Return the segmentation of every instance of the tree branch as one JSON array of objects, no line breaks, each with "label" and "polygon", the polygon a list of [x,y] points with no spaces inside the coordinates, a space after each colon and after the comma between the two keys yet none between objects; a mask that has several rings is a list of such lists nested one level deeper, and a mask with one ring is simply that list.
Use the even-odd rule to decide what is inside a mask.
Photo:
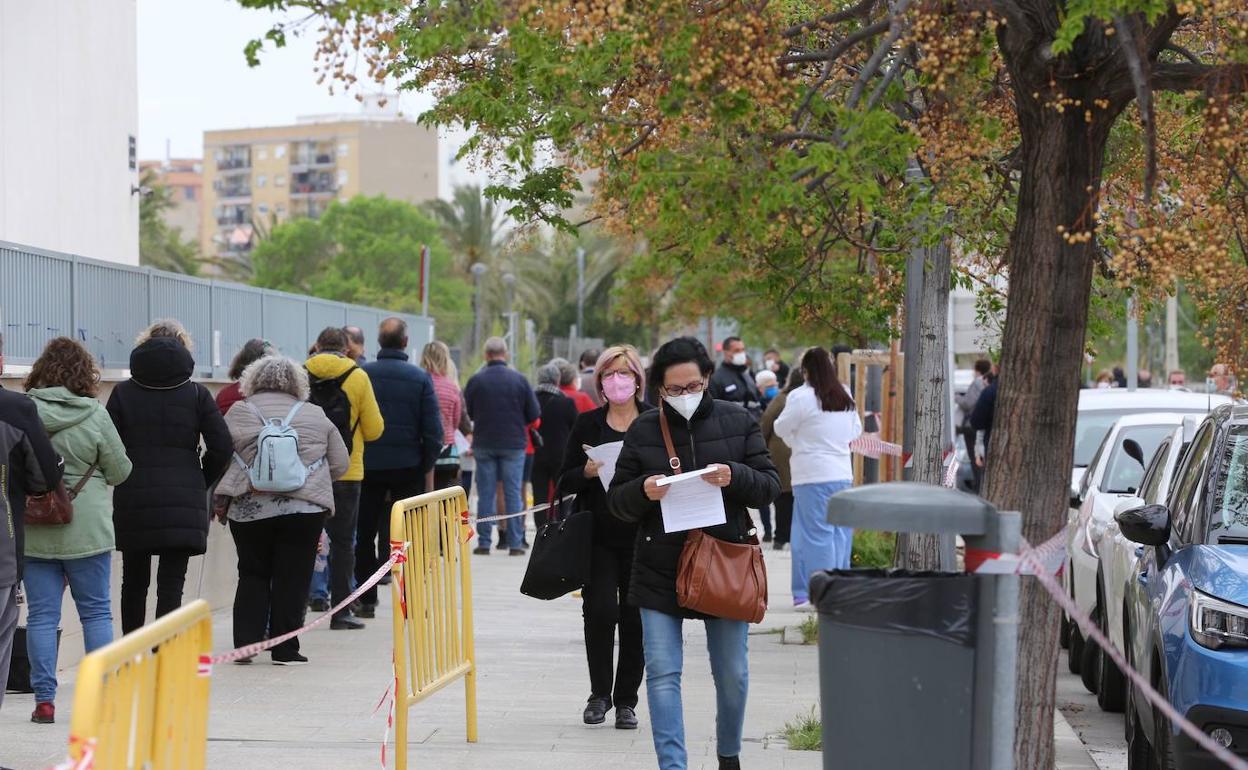
[{"label": "tree branch", "polygon": [[782,35],[786,38],[793,38],[808,30],[814,29],[821,26],[840,23],[856,18],[867,18],[878,0],[862,0],[858,4],[838,12],[832,13],[794,25],[783,31]]},{"label": "tree branch", "polygon": [[1153,89],[1178,92],[1202,91],[1206,93],[1230,94],[1248,92],[1248,64],[1236,64],[1208,65],[1183,62],[1181,63],[1158,63],[1153,67],[1151,82]]},{"label": "tree branch", "polygon": [[889,29],[890,19],[883,19],[854,32],[844,38],[831,48],[788,54],[780,57],[777,62],[782,65],[820,61],[835,61],[853,46],[859,42],[869,39],[882,33]]},{"label": "tree branch", "polygon": [[1189,49],[1174,43],[1168,43],[1163,47],[1162,51],[1169,51],[1177,53],[1191,63],[1201,66],[1205,66],[1204,62],[1202,62],[1196,54]]},{"label": "tree branch", "polygon": [[1135,16],[1127,17],[1120,15],[1115,18],[1115,26],[1119,34],[1121,49],[1125,57],[1140,112],[1141,122],[1144,130],[1146,159],[1143,196],[1145,207],[1150,205],[1157,172],[1157,161],[1155,117],[1148,63],[1141,54],[1139,47],[1141,42],[1136,37]]}]

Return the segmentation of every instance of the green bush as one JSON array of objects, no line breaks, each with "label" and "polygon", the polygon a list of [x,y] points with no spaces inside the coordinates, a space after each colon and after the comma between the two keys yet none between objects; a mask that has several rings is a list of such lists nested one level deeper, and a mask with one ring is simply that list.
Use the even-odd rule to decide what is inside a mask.
[{"label": "green bush", "polygon": [[802,636],[802,644],[809,645],[818,643],[819,632],[818,616],[814,614],[810,614],[804,618],[797,628]]},{"label": "green bush", "polygon": [[793,750],[812,751],[820,751],[822,747],[821,740],[821,720],[817,714],[816,707],[811,706],[809,714],[801,715],[794,720],[785,724],[784,733],[789,748]]},{"label": "green bush", "polygon": [[895,535],[891,533],[866,530],[857,530],[854,534],[851,565],[856,568],[887,568],[892,566],[895,547]]}]

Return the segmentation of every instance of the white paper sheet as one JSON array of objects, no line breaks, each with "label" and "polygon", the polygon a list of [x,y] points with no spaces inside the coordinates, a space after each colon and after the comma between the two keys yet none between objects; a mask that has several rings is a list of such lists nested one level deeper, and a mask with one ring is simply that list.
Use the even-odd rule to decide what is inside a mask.
[{"label": "white paper sheet", "polygon": [[622,449],[623,441],[616,441],[607,443],[594,447],[587,447],[585,450],[588,457],[599,464],[598,475],[604,489],[608,489],[614,474],[617,461]]},{"label": "white paper sheet", "polygon": [[457,429],[454,435],[454,444],[458,453],[461,455],[465,454],[469,450],[471,446],[466,436],[462,432]]},{"label": "white paper sheet", "polygon": [[660,504],[666,533],[718,525],[726,523],[726,513],[721,489],[710,484],[700,477],[711,471],[711,467],[665,478],[657,484],[670,487]]}]

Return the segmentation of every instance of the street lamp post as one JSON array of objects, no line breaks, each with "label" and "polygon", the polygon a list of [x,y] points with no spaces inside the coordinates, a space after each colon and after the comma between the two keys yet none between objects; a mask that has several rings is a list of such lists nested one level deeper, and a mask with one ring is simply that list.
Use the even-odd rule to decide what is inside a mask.
[{"label": "street lamp post", "polygon": [[[586,337],[583,318],[584,306],[584,282],[585,260],[585,249],[582,247],[577,247],[576,253],[577,263],[577,318],[576,327],[578,340]],[[572,358],[571,350],[568,358]]]},{"label": "street lamp post", "polygon": [[516,276],[511,273],[505,273],[502,278],[505,287],[506,303],[507,339],[509,350],[515,352],[516,346],[516,332],[515,315],[513,311],[515,285],[517,280]]},{"label": "street lamp post", "polygon": [[471,268],[474,281],[474,308],[475,314],[474,318],[473,349],[474,353],[479,353],[482,342],[483,320],[483,309],[482,286],[484,274],[488,271],[488,266],[479,262],[473,264]]}]

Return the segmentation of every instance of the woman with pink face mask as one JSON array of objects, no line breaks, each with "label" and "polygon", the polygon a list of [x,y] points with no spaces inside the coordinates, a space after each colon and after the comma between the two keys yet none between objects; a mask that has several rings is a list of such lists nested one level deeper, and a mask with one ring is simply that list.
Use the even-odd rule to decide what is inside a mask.
[{"label": "woman with pink face mask", "polygon": [[[654,408],[642,401],[643,370],[638,352],[631,346],[621,345],[607,348],[598,359],[593,376],[596,389],[602,397],[603,406],[578,415],[569,439],[559,483],[559,495],[576,494],[576,504],[566,510],[589,510],[595,515],[591,576],[583,591],[584,634],[591,692],[582,716],[586,725],[605,723],[607,712],[614,708],[616,729],[637,729],[638,723],[635,711],[643,673],[642,627],[638,608],[627,603],[637,525],[613,517],[608,508],[604,482],[613,468],[598,463],[588,457],[586,449],[620,442],[639,413]],[[618,665],[614,660],[617,627],[619,643]]]}]

